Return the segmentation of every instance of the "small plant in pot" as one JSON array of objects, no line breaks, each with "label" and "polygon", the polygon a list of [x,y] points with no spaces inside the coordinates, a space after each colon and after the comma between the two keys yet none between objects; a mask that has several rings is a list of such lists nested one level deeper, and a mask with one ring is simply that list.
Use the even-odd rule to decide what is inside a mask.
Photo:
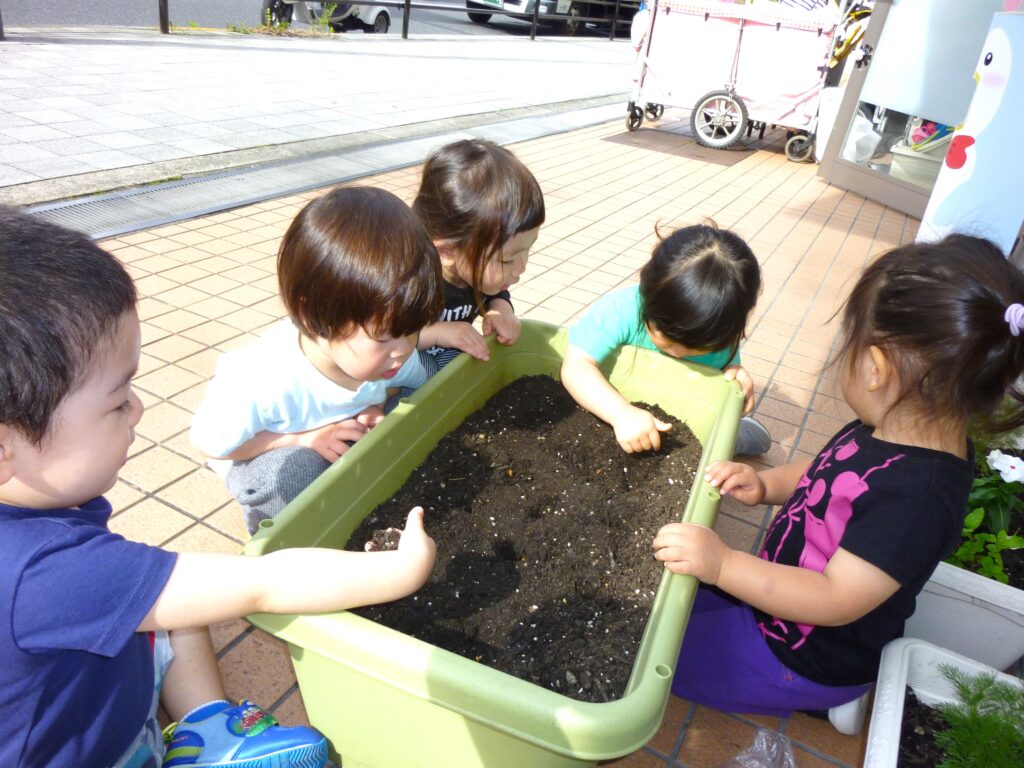
[{"label": "small plant in pot", "polygon": [[934,730],[920,724],[913,727],[913,734],[906,733],[912,716],[921,723],[926,723],[919,708],[929,709],[925,704],[905,708],[899,765],[922,764],[936,765],[940,768],[1016,768],[1024,763],[1024,688],[1001,681],[995,673],[975,674],[954,665],[943,664],[938,667],[955,691],[955,699],[936,704],[934,708]]}]

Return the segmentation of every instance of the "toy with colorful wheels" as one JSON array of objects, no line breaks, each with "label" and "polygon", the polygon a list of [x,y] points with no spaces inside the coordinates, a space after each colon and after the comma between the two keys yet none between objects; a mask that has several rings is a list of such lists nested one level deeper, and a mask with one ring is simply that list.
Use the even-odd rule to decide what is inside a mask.
[{"label": "toy with colorful wheels", "polygon": [[699,143],[710,148],[723,149],[734,145],[743,134],[748,121],[747,110],[742,100],[733,93],[726,90],[711,91],[697,101],[691,113],[690,122],[691,131]]}]

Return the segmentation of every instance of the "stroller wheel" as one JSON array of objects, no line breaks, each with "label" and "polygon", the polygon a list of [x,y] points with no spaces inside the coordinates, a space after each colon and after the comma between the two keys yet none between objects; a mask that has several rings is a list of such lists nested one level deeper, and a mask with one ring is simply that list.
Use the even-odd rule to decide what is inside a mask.
[{"label": "stroller wheel", "polygon": [[636,131],[641,127],[644,117],[644,112],[639,106],[632,106],[627,115],[626,122],[626,126],[629,131]]},{"label": "stroller wheel", "polygon": [[785,152],[788,159],[795,162],[805,162],[809,160],[814,148],[814,138],[804,133],[797,133],[790,137],[785,144]]},{"label": "stroller wheel", "polygon": [[646,117],[651,120],[657,120],[661,118],[664,113],[664,105],[650,103],[646,105]]},{"label": "stroller wheel", "polygon": [[743,134],[747,124],[747,113],[743,101],[727,90],[712,91],[699,99],[691,112],[690,123],[691,131],[698,142],[705,146],[718,149],[724,149],[736,143]]}]

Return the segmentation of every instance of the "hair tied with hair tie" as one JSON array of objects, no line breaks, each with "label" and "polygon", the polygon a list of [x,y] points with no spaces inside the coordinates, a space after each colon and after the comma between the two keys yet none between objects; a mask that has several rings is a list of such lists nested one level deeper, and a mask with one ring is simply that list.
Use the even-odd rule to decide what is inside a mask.
[{"label": "hair tied with hair tie", "polygon": [[1014,303],[1008,306],[1004,314],[1004,320],[1008,323],[1011,335],[1017,338],[1024,326],[1024,305],[1018,303]]}]

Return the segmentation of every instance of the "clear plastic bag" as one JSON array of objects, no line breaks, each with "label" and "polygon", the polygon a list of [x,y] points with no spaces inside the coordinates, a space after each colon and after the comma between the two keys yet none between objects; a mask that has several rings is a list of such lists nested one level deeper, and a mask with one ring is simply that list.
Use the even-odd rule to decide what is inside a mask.
[{"label": "clear plastic bag", "polygon": [[717,768],[797,768],[790,741],[786,736],[780,733],[759,728],[756,733],[752,745],[726,762],[720,764]]},{"label": "clear plastic bag", "polygon": [[871,121],[858,111],[854,116],[846,141],[841,153],[842,158],[848,161],[862,164],[867,162],[872,158],[882,136],[873,129]]}]

